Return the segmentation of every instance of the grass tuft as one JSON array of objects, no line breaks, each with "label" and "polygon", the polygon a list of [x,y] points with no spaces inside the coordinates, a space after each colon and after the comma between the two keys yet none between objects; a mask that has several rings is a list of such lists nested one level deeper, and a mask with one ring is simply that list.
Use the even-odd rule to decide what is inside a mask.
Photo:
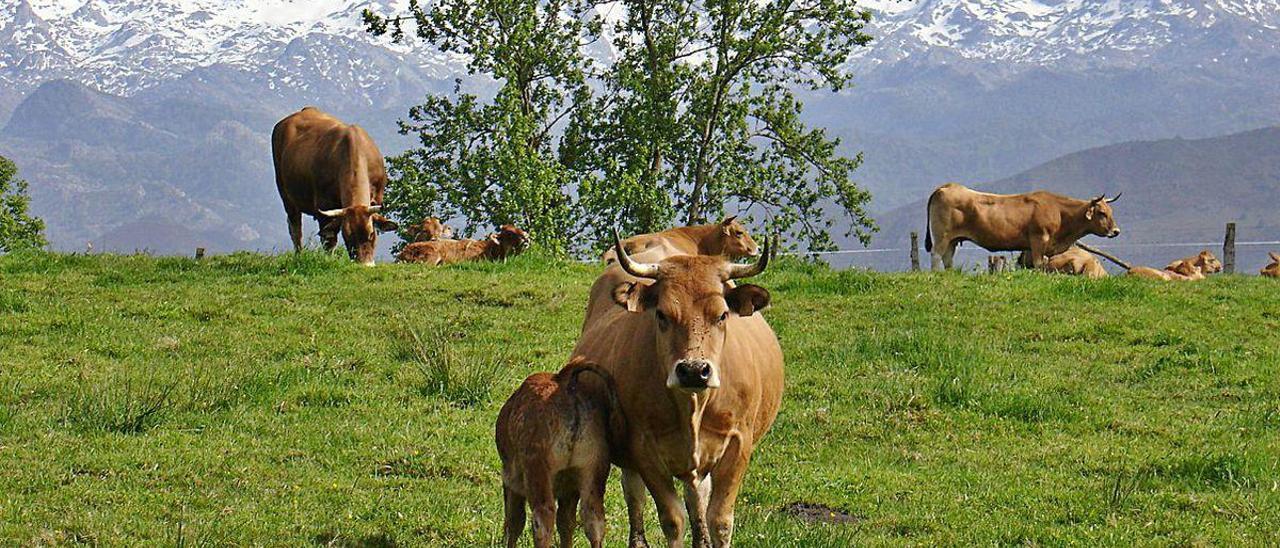
[{"label": "grass tuft", "polygon": [[140,434],[160,424],[173,409],[176,402],[172,396],[175,387],[175,383],[167,383],[153,378],[141,381],[130,378],[108,380],[104,382],[96,382],[81,375],[77,378],[76,387],[65,408],[63,422],[83,429],[128,434]]},{"label": "grass tuft", "polygon": [[496,356],[491,356],[465,361],[449,343],[454,337],[465,336],[464,332],[444,327],[430,336],[421,336],[417,330],[407,329],[402,337],[402,344],[406,345],[410,359],[421,376],[419,391],[424,396],[441,398],[456,406],[464,408],[476,406],[489,401],[493,386],[500,372],[508,367],[509,361]]}]

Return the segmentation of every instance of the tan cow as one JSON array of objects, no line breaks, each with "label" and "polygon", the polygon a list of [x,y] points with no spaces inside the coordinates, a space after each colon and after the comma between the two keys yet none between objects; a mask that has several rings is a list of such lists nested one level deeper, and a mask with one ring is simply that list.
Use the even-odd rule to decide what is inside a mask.
[{"label": "tan cow", "polygon": [[501,226],[498,233],[490,234],[485,240],[440,240],[412,243],[404,247],[397,257],[397,262],[421,263],[433,266],[472,261],[490,261],[501,260],[520,253],[529,245],[529,234],[511,224]]},{"label": "tan cow", "polygon": [[1003,195],[975,191],[958,184],[951,183],[941,186],[932,193],[928,201],[928,223],[926,228],[925,247],[931,254],[931,269],[952,268],[955,249],[962,241],[971,241],[991,252],[1012,251],[1030,252],[1033,267],[1041,268],[1051,256],[1063,253],[1082,237],[1089,234],[1113,238],[1120,234],[1109,204],[1115,202],[1120,196],[1108,199],[1104,195],[1090,200],[1080,200],[1041,190],[1023,194]]},{"label": "tan cow", "polygon": [[[673,255],[654,263],[635,262],[615,238],[616,264],[609,266],[593,285],[583,332],[573,354],[600,363],[614,375],[628,423],[627,451],[617,462],[623,470],[623,486],[628,508],[631,546],[644,546],[645,488],[656,502],[662,530],[671,547],[683,544],[687,508],[696,545],[730,545],[736,499],[752,453],[771,426],[778,412],[783,388],[783,356],[774,332],[759,312],[771,302],[768,290],[751,284],[733,285],[730,281],[760,274],[769,261],[768,241],[762,257],[753,265],[734,265],[721,256]],[[672,478],[684,484],[686,507],[682,507]]]},{"label": "tan cow", "polygon": [[526,503],[533,513],[533,534],[536,548],[552,547],[553,526],[559,533],[561,546],[571,546],[576,525],[574,515],[581,501],[581,515],[586,535],[593,548],[602,546],[605,525],[604,496],[612,455],[621,453],[626,439],[626,422],[618,402],[616,385],[607,370],[581,359],[574,359],[557,374],[539,373],[529,376],[500,409],[495,430],[495,442],[501,459],[505,515],[504,534],[508,548],[514,548],[524,528]]},{"label": "tan cow", "polygon": [[1084,276],[1090,279],[1101,279],[1108,275],[1101,263],[1093,254],[1076,246],[1072,246],[1067,251],[1049,258],[1045,266],[1045,271]]},{"label": "tan cow", "polygon": [[332,250],[336,245],[339,229],[350,256],[366,266],[373,266],[377,232],[395,230],[397,225],[380,214],[387,177],[382,154],[365,131],[360,127],[346,124],[314,107],[307,107],[277,122],[272,132],[272,149],[277,187],[285,208],[291,239],[296,252],[301,250],[301,214],[313,217],[321,227],[320,234],[325,250]]},{"label": "tan cow", "polygon": [[453,234],[453,229],[445,224],[437,217],[428,217],[421,222],[407,227],[404,231],[409,243],[439,240],[452,238]]},{"label": "tan cow", "polygon": [[1261,276],[1276,278],[1280,278],[1280,255],[1275,252],[1270,252],[1269,256],[1273,262],[1265,267],[1260,271]]},{"label": "tan cow", "polygon": [[1131,276],[1148,279],[1167,281],[1194,281],[1206,279],[1199,266],[1187,262],[1177,261],[1172,268],[1168,268],[1163,270],[1157,270],[1150,267],[1140,266],[1131,268],[1128,273]]},{"label": "tan cow", "polygon": [[1174,270],[1179,263],[1189,263],[1199,268],[1203,274],[1211,274],[1223,271],[1223,264],[1218,260],[1214,254],[1207,250],[1204,250],[1196,255],[1176,260],[1169,263],[1165,268],[1167,270]]},{"label": "tan cow", "polygon": [[[721,256],[733,259],[758,255],[759,247],[735,216],[729,216],[719,223],[693,226],[678,227],[655,233],[637,235],[623,240],[624,249],[631,255],[643,254],[650,260],[658,260],[675,254]],[[601,256],[606,263],[615,263],[616,252],[611,248]]]}]

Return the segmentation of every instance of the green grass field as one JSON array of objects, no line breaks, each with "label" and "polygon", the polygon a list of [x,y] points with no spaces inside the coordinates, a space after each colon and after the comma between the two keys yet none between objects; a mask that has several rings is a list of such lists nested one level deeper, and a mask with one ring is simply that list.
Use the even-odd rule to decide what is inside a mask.
[{"label": "green grass field", "polygon": [[[483,546],[498,541],[501,510],[498,458],[492,444],[492,424],[502,401],[528,373],[562,366],[576,339],[589,286],[599,267],[524,257],[509,262],[435,269],[393,264],[367,270],[318,253],[276,258],[245,254],[207,259],[46,255],[0,256],[0,544],[126,544]],[[765,312],[786,353],[787,386],[780,418],[756,453],[738,505],[737,542],[743,546],[833,546],[897,544],[1270,544],[1280,529],[1280,283],[1251,276],[1175,285],[1115,278],[1096,282],[1028,273],[998,276],[836,272],[790,262],[755,280],[773,292],[773,307]],[[827,505],[851,515],[843,524],[807,523],[783,510],[797,501]],[[620,488],[609,483],[609,545],[621,545],[626,534]],[[650,540],[662,538],[650,511]]]}]

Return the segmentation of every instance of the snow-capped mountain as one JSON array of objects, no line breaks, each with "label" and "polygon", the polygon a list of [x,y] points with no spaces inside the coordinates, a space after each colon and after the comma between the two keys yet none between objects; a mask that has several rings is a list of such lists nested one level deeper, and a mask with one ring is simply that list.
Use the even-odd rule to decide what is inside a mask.
[{"label": "snow-capped mountain", "polygon": [[1269,0],[924,0],[914,1],[876,0],[862,3],[877,13],[871,31],[877,38],[876,46],[859,54],[858,66],[868,68],[917,56],[1005,63],[1011,67],[1030,66],[1065,68],[1125,68],[1156,63],[1200,62],[1245,65],[1253,60],[1280,52],[1280,2]]},{"label": "snow-capped mountain", "polygon": [[106,93],[129,96],[209,67],[248,71],[270,89],[289,88],[300,90],[338,86],[330,92],[377,107],[386,100],[383,94],[399,79],[414,81],[448,79],[459,65],[442,55],[409,45],[397,45],[364,32],[358,16],[365,7],[390,13],[408,2],[396,0],[19,0],[0,12],[0,84],[27,89],[54,78],[71,78]]}]

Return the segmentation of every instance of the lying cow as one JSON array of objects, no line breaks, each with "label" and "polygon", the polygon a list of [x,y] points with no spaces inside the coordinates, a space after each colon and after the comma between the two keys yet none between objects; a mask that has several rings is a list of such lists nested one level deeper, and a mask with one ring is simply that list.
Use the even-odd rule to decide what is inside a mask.
[{"label": "lying cow", "polygon": [[962,241],[970,241],[992,252],[1021,251],[1030,252],[1032,267],[1040,268],[1053,256],[1067,251],[1077,240],[1088,234],[1114,238],[1120,234],[1110,206],[1120,195],[1108,200],[1105,195],[1089,200],[1080,200],[1041,190],[1023,194],[1003,195],[980,192],[953,183],[941,186],[932,193],[927,204],[928,222],[926,228],[925,247],[931,254],[931,269],[952,268],[955,249]]},{"label": "lying cow", "polygon": [[[1091,253],[1074,245],[1066,251],[1050,257],[1043,267],[1045,271],[1049,272],[1081,276],[1091,279],[1098,279],[1107,277],[1108,273],[1097,258]],[[1024,262],[1028,260],[1021,256],[1018,261]]]},{"label": "lying cow", "polygon": [[524,528],[526,503],[533,514],[533,535],[536,548],[552,547],[553,526],[558,529],[561,546],[571,546],[576,525],[575,513],[581,500],[582,523],[592,548],[602,547],[605,526],[604,495],[612,456],[621,453],[626,440],[626,422],[617,398],[617,387],[608,371],[582,359],[574,359],[557,374],[537,373],[528,377],[502,407],[497,418],[495,438],[501,462],[505,514],[504,533],[508,547],[515,547]]},{"label": "lying cow", "polygon": [[1183,261],[1176,261],[1171,268],[1159,270],[1150,267],[1140,266],[1131,268],[1128,273],[1131,276],[1148,279],[1167,281],[1194,281],[1206,279],[1199,266]]},{"label": "lying cow", "polygon": [[[658,260],[675,254],[721,256],[732,259],[758,255],[758,246],[742,224],[738,222],[736,216],[729,216],[719,223],[694,226],[678,227],[655,233],[636,235],[622,241],[623,248],[631,255],[643,254],[647,260]],[[605,262],[611,264],[616,261],[616,252],[610,248],[601,256]]]},{"label": "lying cow", "polygon": [[1207,275],[1223,271],[1223,265],[1209,250],[1204,250],[1196,255],[1176,260],[1169,263],[1164,270],[1173,270],[1181,263],[1189,263],[1199,268],[1202,273]]},{"label": "lying cow", "polygon": [[272,151],[277,187],[285,208],[291,239],[296,252],[302,250],[301,215],[306,214],[314,218],[320,226],[320,236],[325,250],[332,250],[336,245],[339,230],[351,257],[367,266],[373,266],[377,233],[397,230],[397,225],[380,214],[387,177],[382,155],[367,133],[360,127],[346,124],[314,107],[307,107],[277,122],[272,133]]},{"label": "lying cow", "polygon": [[[629,518],[631,546],[644,546],[645,488],[656,503],[662,531],[672,547],[684,543],[686,507],[696,546],[729,546],[732,537],[736,499],[753,450],[769,430],[778,412],[783,388],[783,356],[776,336],[760,313],[771,302],[768,290],[751,284],[735,285],[730,281],[763,273],[770,258],[768,241],[757,264],[736,265],[719,256],[673,255],[651,264],[632,260],[620,240],[615,240],[616,263],[608,267],[592,286],[584,328],[573,354],[600,363],[614,375],[628,423],[628,448],[619,460]],[[681,504],[673,479],[685,485],[685,504]]]},{"label": "lying cow", "polygon": [[501,227],[498,233],[490,234],[485,240],[441,240],[411,243],[403,248],[397,257],[397,262],[423,263],[432,266],[472,261],[501,260],[520,253],[529,245],[529,237],[527,232],[512,225],[508,224]]},{"label": "lying cow", "polygon": [[1280,278],[1280,255],[1275,252],[1270,252],[1269,255],[1272,261],[1272,263],[1264,267],[1260,272],[1261,276],[1276,278]]},{"label": "lying cow", "polygon": [[421,222],[407,227],[404,231],[409,243],[432,241],[452,238],[453,234],[453,229],[445,224],[437,217],[428,217]]}]

